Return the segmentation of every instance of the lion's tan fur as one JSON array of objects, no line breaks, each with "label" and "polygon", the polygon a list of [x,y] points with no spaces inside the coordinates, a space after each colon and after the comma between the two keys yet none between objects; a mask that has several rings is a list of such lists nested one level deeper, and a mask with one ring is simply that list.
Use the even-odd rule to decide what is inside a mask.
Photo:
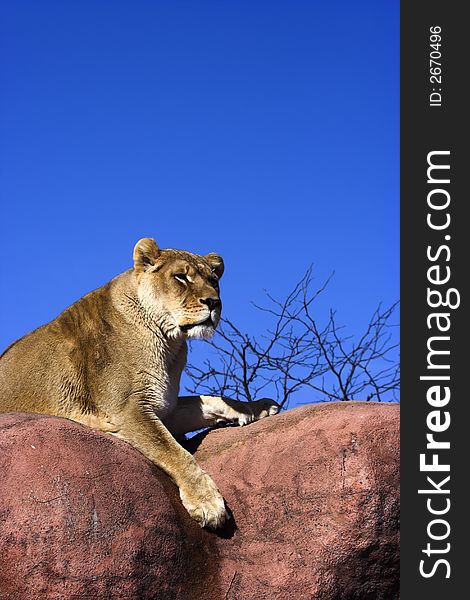
[{"label": "lion's tan fur", "polygon": [[203,526],[219,527],[227,517],[223,499],[209,476],[203,472],[189,453],[180,446],[173,436],[223,421],[247,422],[278,412],[274,402],[262,401],[248,404],[216,397],[202,396],[178,398],[181,373],[186,363],[187,349],[186,338],[209,338],[221,317],[218,280],[223,274],[223,261],[217,253],[202,256],[178,250],[160,250],[152,238],[143,238],[134,248],[134,268],[121,274],[104,286],[86,295],[51,322],[31,332],[10,346],[0,359],[0,411],[45,413],[69,418],[124,439],[168,473],[179,488],[182,500],[189,513]]}]

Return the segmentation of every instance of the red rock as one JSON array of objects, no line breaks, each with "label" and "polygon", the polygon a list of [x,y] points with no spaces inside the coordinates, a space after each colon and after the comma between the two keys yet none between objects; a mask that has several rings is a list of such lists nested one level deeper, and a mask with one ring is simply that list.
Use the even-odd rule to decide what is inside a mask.
[{"label": "red rock", "polygon": [[127,444],[68,420],[36,415],[10,414],[0,416],[0,471],[2,478],[0,489],[0,598],[7,600],[50,600],[87,598],[96,600],[185,597],[183,589],[189,561],[188,540],[180,514],[174,507],[178,503],[175,491],[162,474],[138,452]]},{"label": "red rock", "polygon": [[398,597],[399,577],[399,405],[345,402],[305,406],[242,428],[230,428],[212,432],[203,439],[195,454],[198,461],[217,483],[234,514],[237,529],[231,539],[217,539],[219,579],[206,594],[206,599],[249,600],[254,599],[299,600],[393,600]]},{"label": "red rock", "polygon": [[234,521],[218,535],[201,530],[184,512],[174,486],[138,452],[126,444],[67,420],[35,415],[0,415],[0,464],[3,481],[0,490],[0,598],[25,600],[44,598],[56,600],[60,598],[200,600],[303,600],[393,600],[398,597],[398,405],[363,403],[329,403],[298,408],[242,428],[225,428],[193,439],[197,460],[214,478],[234,515]]}]

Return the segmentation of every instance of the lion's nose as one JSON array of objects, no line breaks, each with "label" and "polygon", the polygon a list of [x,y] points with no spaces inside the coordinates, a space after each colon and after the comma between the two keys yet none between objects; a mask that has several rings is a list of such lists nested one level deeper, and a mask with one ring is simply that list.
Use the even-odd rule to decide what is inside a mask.
[{"label": "lion's nose", "polygon": [[220,299],[216,298],[212,298],[208,297],[210,298],[204,298],[200,299],[201,303],[208,306],[208,307],[211,311],[221,306],[221,302]]}]

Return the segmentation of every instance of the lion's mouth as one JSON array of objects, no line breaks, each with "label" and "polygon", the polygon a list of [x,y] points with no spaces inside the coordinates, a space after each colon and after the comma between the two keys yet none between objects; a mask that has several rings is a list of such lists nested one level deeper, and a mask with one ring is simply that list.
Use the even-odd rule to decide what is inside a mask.
[{"label": "lion's mouth", "polygon": [[213,328],[214,326],[213,322],[210,316],[208,318],[203,321],[197,323],[184,325],[180,325],[180,329],[184,332],[188,332],[189,331],[195,327],[200,326],[209,326]]}]

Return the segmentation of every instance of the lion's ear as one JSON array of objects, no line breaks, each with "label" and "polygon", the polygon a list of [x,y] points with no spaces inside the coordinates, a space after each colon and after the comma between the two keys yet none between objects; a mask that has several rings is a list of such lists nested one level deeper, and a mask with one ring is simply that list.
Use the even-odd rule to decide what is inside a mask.
[{"label": "lion's ear", "polygon": [[211,253],[205,256],[207,261],[211,267],[214,271],[218,278],[221,278],[224,272],[224,262],[221,256],[216,253]]},{"label": "lion's ear", "polygon": [[158,246],[153,238],[141,238],[134,247],[133,255],[134,263],[134,270],[138,272],[147,270],[151,266],[155,265],[157,259],[160,253]]}]

